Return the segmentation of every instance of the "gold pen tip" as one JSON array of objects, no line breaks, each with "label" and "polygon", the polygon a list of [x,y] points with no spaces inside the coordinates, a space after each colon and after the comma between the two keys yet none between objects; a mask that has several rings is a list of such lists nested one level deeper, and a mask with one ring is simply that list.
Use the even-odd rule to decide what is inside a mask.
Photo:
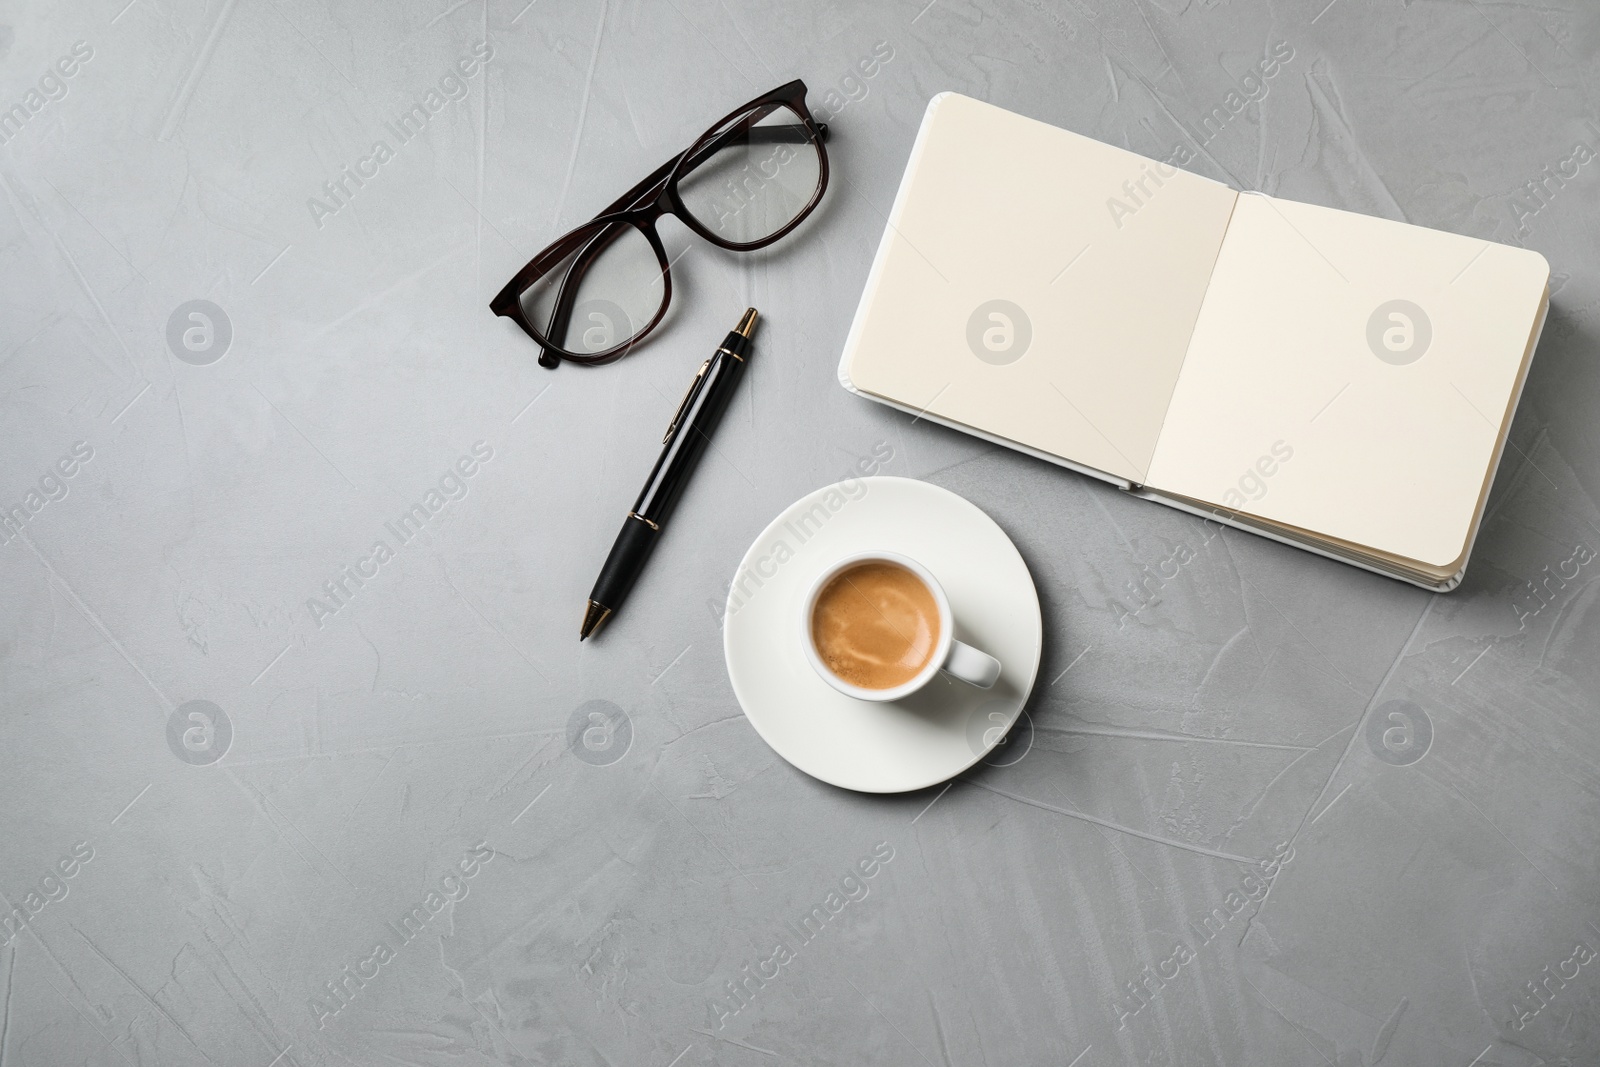
[{"label": "gold pen tip", "polygon": [[593,635],[609,617],[612,610],[590,599],[587,603],[583,620],[580,630],[580,642]]},{"label": "gold pen tip", "polygon": [[751,337],[758,315],[757,309],[751,307],[745,311],[734,331],[747,339]]}]

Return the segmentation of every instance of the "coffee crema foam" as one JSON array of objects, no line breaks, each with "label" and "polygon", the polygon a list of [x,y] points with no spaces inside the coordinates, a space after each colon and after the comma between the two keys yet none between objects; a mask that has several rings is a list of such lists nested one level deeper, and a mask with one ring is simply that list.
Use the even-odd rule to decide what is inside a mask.
[{"label": "coffee crema foam", "polygon": [[829,580],[816,599],[810,622],[813,644],[824,665],[844,682],[865,689],[890,689],[911,681],[925,669],[940,639],[940,612],[932,591],[915,573],[895,563],[878,560],[853,564]]}]

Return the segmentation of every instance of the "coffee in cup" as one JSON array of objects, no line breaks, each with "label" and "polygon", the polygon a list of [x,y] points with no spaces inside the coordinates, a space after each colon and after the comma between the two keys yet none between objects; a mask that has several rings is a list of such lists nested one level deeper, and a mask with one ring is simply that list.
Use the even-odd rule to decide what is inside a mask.
[{"label": "coffee in cup", "polygon": [[836,676],[857,687],[876,690],[891,689],[915,679],[927,666],[939,641],[941,630],[938,605],[931,591],[914,572],[894,562],[879,559],[857,562],[834,574],[819,592],[811,616],[812,641],[824,665]]},{"label": "coffee in cup", "polygon": [[953,617],[943,589],[926,568],[903,555],[882,551],[859,553],[835,563],[815,579],[804,602],[801,638],[809,661],[822,678],[842,693],[865,700],[893,701],[916,692],[941,670],[979,688],[990,688],[998,678],[1001,665],[993,657],[953,638]]}]

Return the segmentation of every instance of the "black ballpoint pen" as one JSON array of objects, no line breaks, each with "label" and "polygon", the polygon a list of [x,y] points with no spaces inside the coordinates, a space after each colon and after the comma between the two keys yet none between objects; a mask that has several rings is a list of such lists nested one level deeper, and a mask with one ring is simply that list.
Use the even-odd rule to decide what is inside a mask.
[{"label": "black ballpoint pen", "polygon": [[693,471],[742,376],[758,311],[750,307],[713,355],[702,364],[690,384],[663,438],[664,447],[643,489],[623,525],[588,599],[580,632],[580,641],[590,637],[621,605],[645,565],[679,496]]}]

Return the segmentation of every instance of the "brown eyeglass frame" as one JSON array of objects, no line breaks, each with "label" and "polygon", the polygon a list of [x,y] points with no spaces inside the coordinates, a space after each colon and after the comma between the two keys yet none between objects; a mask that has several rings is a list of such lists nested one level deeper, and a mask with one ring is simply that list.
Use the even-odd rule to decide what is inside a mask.
[{"label": "brown eyeglass frame", "polygon": [[[733,251],[752,251],[771,245],[795,229],[815,209],[828,185],[827,125],[816,123],[805,103],[807,89],[799,78],[748,101],[705,131],[687,150],[665,163],[591,220],[567,233],[533,257],[489,303],[495,315],[511,318],[540,346],[539,364],[552,369],[564,360],[586,365],[603,365],[621,358],[654,330],[664,317],[672,296],[670,264],[655,225],[662,215],[670,214],[709,243]],[[745,141],[799,137],[790,143],[813,144],[819,156],[819,181],[810,201],[785,226],[756,241],[741,243],[720,238],[705,227],[684,204],[678,192],[678,181],[716,151],[743,134]],[[550,341],[551,337],[565,337],[582,277],[601,253],[630,227],[639,230],[648,240],[659,262],[664,289],[660,306],[651,322],[623,342],[601,352],[573,353]],[[576,256],[559,286],[547,330],[542,332],[527,318],[520,297],[532,284],[576,252]],[[779,105],[790,107],[804,125],[757,127],[751,125],[770,114]]]}]

